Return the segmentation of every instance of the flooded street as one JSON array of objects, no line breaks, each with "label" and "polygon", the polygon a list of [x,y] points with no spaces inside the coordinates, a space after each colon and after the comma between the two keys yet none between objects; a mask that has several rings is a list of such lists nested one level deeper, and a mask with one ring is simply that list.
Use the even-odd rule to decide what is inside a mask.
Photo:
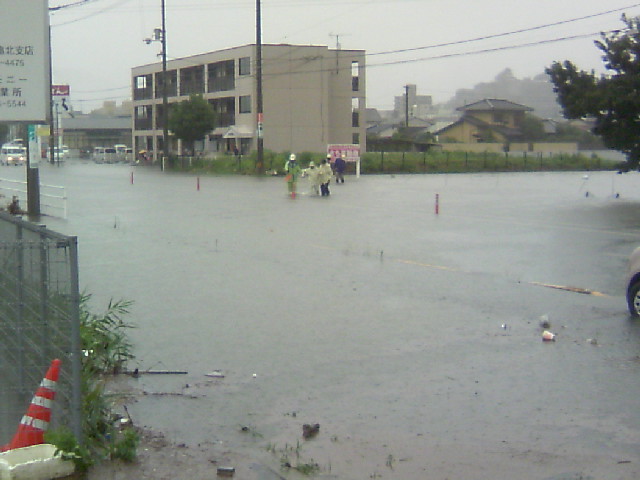
[{"label": "flooded street", "polygon": [[[319,465],[319,478],[353,479],[560,480],[591,479],[629,480],[640,478],[640,322],[629,319],[624,298],[626,257],[640,242],[640,173],[595,172],[438,175],[348,177],[343,185],[331,184],[332,196],[288,198],[283,178],[200,177],[178,174],[121,165],[98,165],[70,160],[63,167],[41,166],[41,183],[66,186],[69,219],[43,218],[49,229],[78,237],[81,288],[92,295],[93,310],[103,310],[110,299],[133,299],[131,334],[137,359],[130,368],[187,371],[188,375],[144,375],[130,383],[134,390],[148,393],[127,406],[135,422],[163,431],[170,441],[237,454],[236,479],[300,478],[279,469],[280,462]],[[548,315],[556,342],[541,341],[540,316]],[[303,423],[320,424],[320,433],[310,441],[301,439]],[[19,177],[18,168],[1,167],[0,178]],[[225,378],[205,376],[219,370]]]}]

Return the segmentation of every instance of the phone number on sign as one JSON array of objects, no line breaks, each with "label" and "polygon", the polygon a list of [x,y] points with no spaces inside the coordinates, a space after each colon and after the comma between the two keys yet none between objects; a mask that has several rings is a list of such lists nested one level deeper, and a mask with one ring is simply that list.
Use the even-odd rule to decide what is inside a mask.
[{"label": "phone number on sign", "polygon": [[24,100],[9,100],[1,101],[0,99],[0,107],[13,108],[17,108],[26,107],[28,103]]}]

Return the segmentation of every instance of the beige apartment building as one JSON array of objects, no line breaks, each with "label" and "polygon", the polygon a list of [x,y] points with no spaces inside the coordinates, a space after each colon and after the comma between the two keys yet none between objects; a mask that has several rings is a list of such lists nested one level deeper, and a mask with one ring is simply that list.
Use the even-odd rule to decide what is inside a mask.
[{"label": "beige apartment building", "polygon": [[[329,144],[359,144],[362,152],[366,151],[366,109],[365,52],[361,50],[333,50],[325,46],[268,44],[262,46],[263,122],[263,136],[264,148],[275,152],[324,152]],[[188,99],[191,94],[200,94],[211,104],[217,115],[217,126],[198,147],[206,154],[231,153],[236,147],[243,155],[257,148],[257,104],[256,45],[246,45],[208,53],[167,61],[167,94],[169,105]],[[161,62],[132,68],[133,110],[133,140],[135,149],[159,152],[164,150],[162,143],[162,114],[163,104],[162,65]],[[181,144],[169,135],[170,152],[179,152]]]}]

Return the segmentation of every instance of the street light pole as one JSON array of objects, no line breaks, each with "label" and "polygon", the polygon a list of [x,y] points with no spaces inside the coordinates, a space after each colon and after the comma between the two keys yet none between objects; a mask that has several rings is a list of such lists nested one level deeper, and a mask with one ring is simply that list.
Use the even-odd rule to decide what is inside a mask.
[{"label": "street light pole", "polygon": [[161,168],[164,169],[164,157],[169,155],[168,125],[168,98],[167,81],[168,83],[167,74],[167,52],[166,29],[165,0],[161,0],[162,18],[162,34],[161,38],[162,56],[162,91],[163,109],[162,113],[163,135],[163,157],[161,160]]},{"label": "street light pole", "polygon": [[261,26],[261,0],[256,0],[256,81],[257,127],[257,173],[262,173],[264,166],[264,154],[263,131],[263,101],[262,78],[262,49]]}]

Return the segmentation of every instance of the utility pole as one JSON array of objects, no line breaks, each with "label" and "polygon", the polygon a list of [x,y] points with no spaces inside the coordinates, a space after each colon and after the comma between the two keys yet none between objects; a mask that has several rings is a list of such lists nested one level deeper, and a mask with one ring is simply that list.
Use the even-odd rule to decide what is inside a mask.
[{"label": "utility pole", "polygon": [[336,74],[340,73],[339,72],[339,53],[341,49],[341,45],[339,40],[341,36],[344,36],[344,34],[338,34],[340,33],[334,34],[330,33],[329,36],[337,38],[336,39]]},{"label": "utility pole", "polygon": [[340,34],[330,34],[332,33],[328,34],[331,36],[335,36],[336,40],[336,74],[340,73],[339,72],[339,51],[341,47],[339,40]]},{"label": "utility pole", "polygon": [[34,151],[34,146],[37,145],[36,140],[36,125],[25,125],[21,134],[22,138],[26,139],[27,157],[26,163],[27,169],[27,209],[28,216],[32,219],[39,219],[41,214],[40,191],[39,170],[37,161],[33,162],[31,160],[42,154],[39,150]]},{"label": "utility pole", "polygon": [[405,125],[408,129],[409,125],[409,85],[405,85]]},{"label": "utility pole", "polygon": [[261,0],[256,0],[256,92],[257,114],[257,166],[256,164],[257,173],[262,173],[264,168],[264,153],[263,130],[263,100],[262,77],[262,49],[261,26]]},{"label": "utility pole", "polygon": [[169,155],[168,124],[168,89],[167,82],[168,84],[167,71],[167,51],[166,28],[165,0],[161,0],[162,18],[162,33],[161,37],[162,59],[162,80],[163,86],[162,90],[163,110],[162,114],[163,132],[163,158],[161,162],[161,168],[164,169],[164,157]]}]

